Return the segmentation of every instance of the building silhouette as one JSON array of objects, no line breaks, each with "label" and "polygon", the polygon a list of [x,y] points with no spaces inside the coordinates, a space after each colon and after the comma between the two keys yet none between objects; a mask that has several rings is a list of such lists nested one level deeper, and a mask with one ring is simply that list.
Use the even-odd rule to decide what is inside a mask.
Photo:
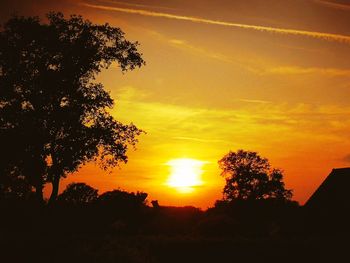
[{"label": "building silhouette", "polygon": [[305,204],[305,207],[312,209],[325,210],[336,210],[344,208],[349,208],[350,182],[350,168],[340,168],[334,169],[332,171],[319,187],[313,194]]},{"label": "building silhouette", "polygon": [[313,231],[321,234],[327,232],[332,234],[343,233],[349,233],[350,231],[350,168],[339,168],[331,170],[332,171],[304,205],[305,212],[308,220],[308,228]]}]

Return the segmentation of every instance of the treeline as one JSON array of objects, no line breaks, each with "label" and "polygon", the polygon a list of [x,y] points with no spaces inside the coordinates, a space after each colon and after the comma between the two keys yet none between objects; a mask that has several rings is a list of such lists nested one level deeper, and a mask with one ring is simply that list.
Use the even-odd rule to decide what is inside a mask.
[{"label": "treeline", "polygon": [[99,196],[97,190],[83,183],[75,183],[69,185],[59,196],[54,204],[39,206],[35,200],[21,198],[1,199],[0,204],[0,232],[1,257],[12,262],[23,262],[27,261],[46,262],[48,258],[53,262],[128,262],[132,263],[161,262],[211,262],[215,260],[222,262],[232,257],[232,252],[236,262],[280,262],[282,257],[284,262],[294,262],[302,257],[307,261],[328,258],[318,255],[320,248],[329,248],[327,256],[333,256],[340,246],[344,246],[342,239],[334,238],[335,232],[326,232],[328,225],[317,226],[312,234],[310,226],[317,225],[317,218],[309,218],[302,207],[290,200],[273,198],[263,199],[251,199],[219,200],[210,208],[204,211],[194,207],[171,207],[163,206],[155,201],[147,202],[147,194],[142,192],[132,193],[120,190],[107,191]]},{"label": "treeline", "polygon": [[38,206],[34,199],[23,199],[22,195],[16,198],[12,195],[10,199],[2,199],[0,203],[3,216],[1,226],[8,230],[15,231],[36,231],[67,233],[89,233],[93,232],[104,233],[115,233],[123,235],[137,234],[148,235],[186,235],[215,237],[230,236],[261,236],[278,235],[282,233],[287,233],[290,228],[289,224],[293,216],[299,209],[296,202],[276,200],[254,200],[217,201],[213,208],[203,211],[194,207],[168,207],[159,205],[158,202],[152,202],[152,207],[147,200],[147,194],[143,192],[128,192],[120,190],[109,191],[99,195],[97,190],[84,183],[72,183],[59,195],[56,203],[48,206]]},{"label": "treeline", "polygon": [[[292,191],[285,188],[283,180],[283,171],[271,167],[267,159],[260,156],[255,152],[239,150],[235,152],[230,152],[220,160],[219,164],[226,181],[223,191],[223,199],[216,202],[214,206],[206,211],[191,207],[176,208],[172,207],[163,207],[155,200],[151,202],[152,208],[147,201],[147,193],[141,192],[131,193],[120,190],[109,191],[99,195],[98,190],[84,183],[77,183],[69,184],[63,192],[56,198],[55,202],[42,203],[38,202],[32,186],[27,182],[25,177],[13,176],[16,180],[5,184],[0,184],[0,196],[3,210],[8,215],[27,210],[30,218],[26,221],[35,221],[36,213],[40,217],[47,217],[47,222],[57,222],[56,229],[61,228],[73,231],[90,231],[94,229],[100,231],[114,231],[131,234],[170,234],[218,236],[233,236],[237,235],[258,236],[265,236],[285,232],[293,227],[287,226],[298,210],[298,204],[291,200]],[[38,225],[30,228],[35,229],[42,227]],[[30,219],[33,215],[35,219]]]}]

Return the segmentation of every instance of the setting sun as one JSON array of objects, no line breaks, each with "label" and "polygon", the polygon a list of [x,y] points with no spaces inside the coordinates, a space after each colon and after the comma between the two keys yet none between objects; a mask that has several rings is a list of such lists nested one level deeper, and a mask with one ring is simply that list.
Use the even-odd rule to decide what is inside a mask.
[{"label": "setting sun", "polygon": [[167,185],[176,189],[180,192],[185,193],[192,192],[196,186],[202,185],[203,183],[201,179],[201,174],[203,173],[202,168],[204,162],[198,160],[186,158],[179,159],[174,159],[166,163],[171,167],[171,172],[168,180]]}]

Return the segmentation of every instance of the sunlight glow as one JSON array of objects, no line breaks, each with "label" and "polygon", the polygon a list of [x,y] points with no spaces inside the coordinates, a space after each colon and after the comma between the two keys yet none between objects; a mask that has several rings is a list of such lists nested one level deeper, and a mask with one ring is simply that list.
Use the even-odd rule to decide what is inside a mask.
[{"label": "sunlight glow", "polygon": [[202,167],[205,162],[193,159],[185,158],[179,159],[173,159],[166,163],[171,168],[171,172],[168,180],[167,185],[176,189],[182,193],[190,193],[194,191],[194,187],[202,185],[203,181],[201,180],[201,176],[203,172]]}]

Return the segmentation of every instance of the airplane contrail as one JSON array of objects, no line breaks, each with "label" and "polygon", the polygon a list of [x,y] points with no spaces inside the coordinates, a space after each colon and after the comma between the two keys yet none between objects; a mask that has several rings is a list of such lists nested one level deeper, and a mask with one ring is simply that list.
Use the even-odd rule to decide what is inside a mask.
[{"label": "airplane contrail", "polygon": [[144,16],[158,17],[177,20],[188,21],[196,23],[201,23],[205,24],[216,25],[246,29],[254,30],[258,31],[293,35],[302,36],[306,36],[314,38],[317,38],[329,41],[334,41],[346,43],[350,44],[350,36],[338,34],[318,32],[301,30],[290,29],[271,27],[266,26],[252,25],[213,20],[203,18],[188,16],[184,16],[167,13],[158,12],[140,9],[134,9],[110,6],[98,5],[91,4],[85,3],[81,3],[81,5],[92,8],[103,10],[113,11],[127,13],[132,14],[136,14]]},{"label": "airplane contrail", "polygon": [[345,11],[349,11],[350,9],[350,5],[346,4],[343,4],[329,1],[323,0],[313,0],[313,2],[326,6],[330,8],[337,9]]},{"label": "airplane contrail", "polygon": [[153,6],[142,4],[130,3],[117,1],[115,0],[101,0],[99,1],[111,4],[125,5],[131,7],[135,7],[140,8],[138,7],[147,8],[152,7],[157,9],[161,9],[174,10],[174,8],[162,6],[157,6],[151,5]]}]

